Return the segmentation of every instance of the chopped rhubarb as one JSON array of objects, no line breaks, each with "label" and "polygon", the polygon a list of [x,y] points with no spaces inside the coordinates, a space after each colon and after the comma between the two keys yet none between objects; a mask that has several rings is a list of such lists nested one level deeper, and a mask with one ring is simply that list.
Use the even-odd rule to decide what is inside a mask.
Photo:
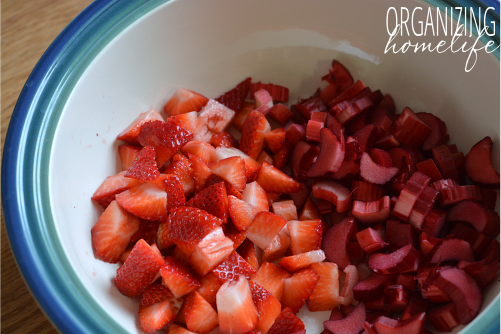
[{"label": "chopped rhubarb", "polygon": [[433,159],[441,173],[445,179],[451,179],[458,182],[459,178],[456,166],[452,155],[449,149],[446,145],[440,145],[432,148],[432,153]]},{"label": "chopped rhubarb", "polygon": [[326,258],[328,261],[336,263],[340,269],[344,269],[347,266],[351,264],[347,252],[346,247],[347,243],[355,225],[355,220],[352,217],[344,219],[327,230],[324,236],[322,244],[322,249],[324,250]]},{"label": "chopped rhubarb", "polygon": [[372,254],[369,258],[369,266],[373,271],[384,274],[393,274],[400,273],[408,271],[412,271],[416,269],[416,261],[418,258],[418,253],[415,248],[411,245],[407,245],[390,254],[384,254],[378,253]]},{"label": "chopped rhubarb", "polygon": [[408,107],[406,107],[397,119],[392,127],[394,131],[390,130],[397,140],[401,141],[400,142],[416,149],[420,148],[425,140],[427,139],[431,131],[430,127],[425,123]]},{"label": "chopped rhubarb", "polygon": [[278,103],[274,105],[267,111],[267,112],[269,116],[281,124],[285,124],[291,119],[293,115],[289,108],[287,108],[284,104]]},{"label": "chopped rhubarb", "polygon": [[479,202],[483,201],[482,200],[482,194],[479,187],[475,185],[466,185],[460,186],[445,189],[440,191],[440,205],[444,207],[450,205],[455,204],[464,200],[471,200]]},{"label": "chopped rhubarb", "polygon": [[456,204],[450,208],[447,217],[447,221],[468,223],[478,231],[491,237],[495,237],[499,234],[500,222],[499,214],[497,212],[489,210],[477,203],[470,200],[465,200]]},{"label": "chopped rhubarb", "polygon": [[422,173],[430,177],[431,181],[429,182],[434,182],[443,179],[442,175],[433,160],[434,159],[427,159],[427,160],[420,162],[416,164],[416,168]]},{"label": "chopped rhubarb", "polygon": [[359,303],[356,308],[352,311],[350,315],[341,320],[328,320],[324,322],[324,327],[332,333],[335,334],[357,334],[363,330],[363,326],[366,320],[366,309],[363,303]]},{"label": "chopped rhubarb", "polygon": [[468,177],[474,182],[490,188],[499,188],[500,182],[500,174],[494,169],[491,157],[493,142],[490,137],[485,137],[471,148],[470,152],[465,156],[465,167]]},{"label": "chopped rhubarb", "polygon": [[375,231],[370,227],[357,233],[356,235],[358,242],[363,249],[367,253],[372,253],[381,249],[389,245],[381,238],[380,234]]},{"label": "chopped rhubarb", "polygon": [[463,240],[454,238],[440,240],[433,248],[429,255],[429,259],[430,263],[439,263],[445,261],[453,260],[458,261],[464,261],[473,262],[475,259],[470,244]]},{"label": "chopped rhubarb", "polygon": [[351,204],[351,192],[346,188],[340,184],[334,181],[319,181],[315,182],[312,186],[312,193],[313,197],[327,200],[334,204],[337,212],[342,212],[346,211],[350,208]]},{"label": "chopped rhubarb", "polygon": [[451,234],[460,239],[464,240],[469,243],[474,251],[478,253],[482,253],[485,249],[486,250],[492,239],[489,237],[477,231],[462,224],[457,223],[452,230]]},{"label": "chopped rhubarb", "polygon": [[357,283],[353,288],[354,296],[357,301],[370,302],[374,302],[384,297],[384,293],[387,287],[393,284],[394,280],[395,279],[393,275],[384,275],[373,272],[369,277]]},{"label": "chopped rhubarb", "polygon": [[390,196],[385,196],[379,200],[370,202],[354,201],[352,209],[352,215],[359,221],[363,223],[370,224],[384,222],[389,218],[390,214]]},{"label": "chopped rhubarb", "polygon": [[423,224],[431,211],[440,193],[433,188],[426,186],[418,198],[412,209],[408,219],[408,222],[415,228],[419,230],[422,228]]},{"label": "chopped rhubarb", "polygon": [[340,168],[345,156],[344,140],[338,141],[336,136],[326,128],[322,128],[320,131],[321,143],[320,151],[316,160],[311,166],[311,167],[307,174],[310,177],[317,177],[325,175],[328,172],[336,173]]},{"label": "chopped rhubarb", "polygon": [[448,303],[450,304],[441,305],[430,308],[427,314],[429,320],[435,328],[437,330],[443,332],[451,332],[456,326],[460,325],[454,303]]},{"label": "chopped rhubarb", "polygon": [[431,131],[430,133],[422,145],[422,149],[425,151],[429,151],[434,147],[442,144],[446,144],[448,140],[449,136],[448,136],[446,127],[444,122],[442,121],[436,116],[430,113],[421,112],[416,114],[423,122],[430,127]]},{"label": "chopped rhubarb", "polygon": [[410,299],[410,293],[401,285],[392,285],[388,287],[388,288],[385,294],[385,308],[388,312],[393,313],[399,313],[404,311],[407,307],[409,303]]},{"label": "chopped rhubarb", "polygon": [[351,185],[352,195],[352,199],[354,200],[368,202],[377,201],[383,197],[383,190],[376,185],[362,181],[353,181]]},{"label": "chopped rhubarb", "polygon": [[360,163],[360,177],[364,180],[371,183],[382,185],[389,181],[398,173],[399,169],[395,167],[384,167],[379,165],[372,161],[370,155],[365,152],[362,155]]},{"label": "chopped rhubarb", "polygon": [[378,334],[394,334],[399,333],[414,334],[418,334],[423,333],[426,316],[426,313],[423,312],[412,317],[406,320],[397,320],[383,316],[380,317],[375,321],[373,326]]}]

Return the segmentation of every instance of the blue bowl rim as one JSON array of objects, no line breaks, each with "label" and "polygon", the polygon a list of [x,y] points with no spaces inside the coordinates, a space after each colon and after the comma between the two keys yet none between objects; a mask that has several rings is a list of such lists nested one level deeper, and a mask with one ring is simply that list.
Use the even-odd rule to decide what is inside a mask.
[{"label": "blue bowl rim", "polygon": [[[20,95],[11,119],[4,147],[2,169],[2,201],[7,231],[13,253],[24,279],[40,307],[58,330],[65,333],[95,333],[126,332],[119,324],[107,324],[105,316],[92,312],[93,303],[86,300],[77,302],[80,287],[71,285],[55,287],[48,279],[47,268],[42,268],[39,264],[50,258],[50,254],[43,254],[44,250],[35,251],[36,240],[47,237],[38,230],[32,229],[27,218],[28,209],[39,210],[36,194],[26,193],[23,188],[24,183],[35,180],[41,176],[23,169],[23,156],[32,153],[37,153],[36,149],[22,146],[33,137],[29,131],[44,122],[46,104],[44,91],[54,95],[54,89],[49,87],[54,78],[63,72],[67,81],[76,80],[95,56],[95,51],[107,43],[113,36],[109,35],[100,38],[96,35],[104,29],[113,29],[118,33],[134,21],[137,13],[146,13],[170,0],[131,0],[125,5],[121,0],[99,0],[92,3],[71,22],[53,42],[36,65]],[[479,5],[485,8],[489,6],[496,8],[495,12],[491,14],[498,24],[496,35],[499,44],[499,0],[484,0],[481,4],[478,0],[466,1],[428,0],[429,5],[441,7]],[[86,63],[78,64],[80,71],[74,71],[75,64],[65,64],[65,52],[75,52],[76,45],[88,47]],[[481,332],[499,332],[499,294],[493,302],[497,305],[489,310],[490,317]],[[104,28],[103,22],[108,22]],[[95,40],[89,40],[89,35]],[[52,264],[57,266],[57,260]]]}]

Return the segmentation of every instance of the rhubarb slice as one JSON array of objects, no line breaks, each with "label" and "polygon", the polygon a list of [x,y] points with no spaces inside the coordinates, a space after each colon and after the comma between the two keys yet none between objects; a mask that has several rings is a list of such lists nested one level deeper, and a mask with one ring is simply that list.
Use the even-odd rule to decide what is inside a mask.
[{"label": "rhubarb slice", "polygon": [[494,211],[489,210],[479,204],[469,200],[464,200],[454,205],[449,211],[447,215],[447,221],[461,222],[470,224],[478,231],[492,237],[496,237],[499,233],[500,225],[500,221],[499,214]]},{"label": "rhubarb slice", "polygon": [[371,183],[382,185],[386,183],[392,179],[398,173],[399,169],[395,167],[384,167],[377,164],[373,162],[369,154],[365,152],[362,155],[360,162],[360,177],[364,180]]},{"label": "rhubarb slice", "polygon": [[342,269],[351,264],[346,248],[349,238],[353,231],[355,224],[355,220],[351,217],[344,219],[327,230],[326,234],[324,236],[322,244],[322,248],[324,251],[326,259],[331,262],[336,263],[340,269]]},{"label": "rhubarb slice", "polygon": [[489,188],[499,188],[500,182],[500,174],[494,169],[491,158],[493,143],[492,139],[489,137],[485,137],[471,148],[470,152],[465,156],[465,167],[468,177],[474,182]]},{"label": "rhubarb slice", "polygon": [[418,253],[414,247],[410,244],[403,247],[392,253],[388,254],[384,254],[380,253],[372,254],[369,258],[369,266],[373,271],[384,274],[394,274],[403,272],[408,271],[412,271],[416,269],[416,261],[418,258]]},{"label": "rhubarb slice", "polygon": [[384,296],[384,292],[386,288],[394,282],[394,276],[390,275],[384,275],[376,273],[372,273],[369,277],[357,283],[353,288],[354,297],[357,301],[370,302],[374,302],[380,299]]},{"label": "rhubarb slice", "polygon": [[317,160],[313,164],[307,174],[310,177],[317,177],[325,175],[328,171],[334,173],[338,171],[344,159],[345,154],[344,141],[339,142],[334,134],[326,128],[322,128],[320,131],[321,141],[321,145]]},{"label": "rhubarb slice", "polygon": [[472,249],[469,243],[463,240],[455,238],[441,239],[433,248],[429,255],[429,261],[434,264],[449,260],[462,261],[466,261],[471,262],[475,261]]},{"label": "rhubarb slice", "polygon": [[398,333],[413,334],[419,334],[423,333],[426,316],[426,313],[423,312],[412,317],[406,320],[397,320],[383,316],[379,317],[375,322],[373,326],[378,334],[394,334]]},{"label": "rhubarb slice", "polygon": [[390,215],[390,196],[385,196],[379,200],[371,202],[354,201],[353,203],[352,212],[353,216],[359,221],[363,223],[370,224],[378,223],[386,221]]},{"label": "rhubarb slice", "polygon": [[366,311],[364,303],[359,303],[356,308],[352,311],[350,315],[341,320],[328,320],[324,322],[324,327],[332,333],[335,334],[357,334],[363,330],[363,326],[366,320]]},{"label": "rhubarb slice", "polygon": [[351,194],[350,190],[335,181],[325,180],[315,182],[312,186],[312,193],[313,197],[318,198],[324,199],[332,203],[336,206],[336,212],[342,212],[347,211],[351,206]]}]

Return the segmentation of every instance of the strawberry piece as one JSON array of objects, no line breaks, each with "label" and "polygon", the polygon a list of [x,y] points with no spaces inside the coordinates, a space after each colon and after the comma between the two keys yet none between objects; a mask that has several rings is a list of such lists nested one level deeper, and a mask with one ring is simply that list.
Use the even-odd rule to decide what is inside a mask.
[{"label": "strawberry piece", "polygon": [[186,322],[186,325],[189,330],[198,333],[208,333],[218,326],[218,316],[216,312],[213,308],[197,291],[193,291],[186,299],[183,306],[183,316]]},{"label": "strawberry piece", "polygon": [[314,203],[311,198],[308,197],[304,205],[299,217],[299,220],[304,221],[302,220],[307,220],[322,219],[322,217],[317,207]]},{"label": "strawberry piece", "polygon": [[216,310],[216,296],[217,292],[222,285],[219,279],[213,272],[209,272],[204,276],[200,279],[201,286],[195,290],[214,308]]},{"label": "strawberry piece", "polygon": [[446,144],[449,138],[446,127],[445,123],[436,116],[430,113],[419,112],[421,113],[416,113],[416,116],[420,119],[427,125],[430,127],[431,131],[427,138],[425,140],[422,145],[422,149],[425,151],[429,151],[434,147],[442,144]]},{"label": "strawberry piece", "polygon": [[164,112],[169,116],[173,116],[183,114],[194,111],[198,112],[208,103],[208,99],[202,95],[190,90],[182,88],[179,88],[167,102],[164,106]]},{"label": "strawberry piece", "polygon": [[369,228],[363,230],[355,234],[358,242],[365,252],[370,254],[379,250],[387,246],[388,245],[383,239],[380,234],[373,229],[369,227]]},{"label": "strawberry piece", "polygon": [[299,310],[305,303],[307,298],[309,297],[317,283],[320,277],[316,272],[310,269],[303,269],[298,271],[288,278],[284,280],[284,293],[282,297],[282,307],[290,307],[293,312],[295,313],[299,312]]},{"label": "strawberry piece", "polygon": [[300,141],[304,139],[306,134],[306,130],[304,126],[298,124],[292,123],[292,124],[286,127],[286,139],[293,145]]},{"label": "strawberry piece", "polygon": [[229,133],[225,131],[222,132],[214,134],[211,138],[211,144],[215,147],[235,147],[235,149],[238,145],[238,141]]},{"label": "strawberry piece", "polygon": [[196,129],[194,133],[193,134],[193,140],[200,141],[208,143],[210,143],[211,138],[214,133],[213,131],[209,130],[207,123],[208,119],[205,117],[198,116],[197,118]]},{"label": "strawberry piece", "polygon": [[234,281],[238,280],[239,276],[244,276],[249,280],[257,271],[244,259],[236,252],[234,250],[229,256],[215,267],[212,271],[220,280],[222,284],[227,281]]},{"label": "strawberry piece", "polygon": [[350,217],[344,219],[327,230],[323,239],[322,248],[328,261],[335,263],[342,269],[351,264],[347,253],[346,246],[355,226],[354,218]]},{"label": "strawberry piece", "polygon": [[472,249],[469,243],[463,240],[454,238],[449,238],[447,239],[441,239],[433,248],[429,254],[429,262],[434,264],[450,260],[473,262],[475,261]]},{"label": "strawberry piece", "polygon": [[117,275],[114,282],[119,291],[130,298],[139,297],[144,290],[150,285],[162,266],[164,261],[160,254],[158,253],[141,238],[136,244],[127,258],[125,262],[121,267],[117,269]]},{"label": "strawberry piece", "polygon": [[321,219],[315,220],[300,221],[296,220],[290,221],[287,225],[291,240],[291,250],[293,255],[295,255],[321,249],[323,232],[323,225]]},{"label": "strawberry piece", "polygon": [[432,148],[432,155],[433,159],[439,170],[445,179],[451,179],[455,181],[459,181],[459,177],[454,159],[449,149],[446,145],[440,145]]},{"label": "strawberry piece", "polygon": [[[152,284],[148,286],[142,294],[139,306],[143,307],[155,304],[160,303],[167,300],[171,301],[175,301],[177,300],[169,289],[162,284],[158,280],[158,282]],[[173,306],[174,313],[178,313],[180,307],[174,304],[177,304],[172,302]],[[182,305],[182,299],[179,299]]]},{"label": "strawberry piece", "polygon": [[370,224],[384,222],[389,218],[390,214],[390,196],[385,196],[379,200],[370,202],[353,201],[352,214],[357,220],[363,223]]},{"label": "strawberry piece", "polygon": [[437,277],[434,279],[433,284],[446,293],[451,298],[457,312],[458,318],[461,324],[468,324],[479,312],[483,298],[482,293],[474,279],[463,270],[450,267],[446,267],[439,271]]},{"label": "strawberry piece", "polygon": [[141,328],[145,333],[153,333],[161,329],[174,320],[175,314],[171,304],[169,300],[164,300],[164,301],[150,305],[141,307],[141,305],[139,309],[139,320]]},{"label": "strawberry piece", "polygon": [[426,317],[426,313],[422,312],[406,320],[397,320],[383,316],[381,316],[375,321],[373,326],[378,334],[389,334],[400,333],[417,334],[424,333],[424,326]]},{"label": "strawberry piece", "polygon": [[146,122],[142,125],[137,138],[139,142],[142,146],[152,145],[155,149],[158,166],[162,166],[180,149],[189,141],[193,138],[193,134],[186,130],[173,124],[160,121],[149,121],[151,122]]},{"label": "strawberry piece", "polygon": [[215,148],[208,143],[201,141],[196,140],[192,140],[184,145],[181,150],[186,156],[188,153],[192,154],[201,160],[206,164],[207,164],[215,160],[214,156],[215,154]]},{"label": "strawberry piece", "polygon": [[339,286],[339,276],[338,267],[335,263],[327,262],[313,263],[310,268],[316,272],[319,276],[317,283],[312,292],[308,298],[307,303],[308,309],[313,312],[320,311],[328,311],[338,306]]},{"label": "strawberry piece", "polygon": [[493,143],[492,139],[489,137],[485,137],[473,146],[465,157],[465,167],[468,177],[474,182],[488,188],[499,188],[500,180],[500,174],[494,169],[491,158]]},{"label": "strawberry piece", "polygon": [[124,252],[132,237],[139,228],[140,223],[138,218],[128,212],[119,206],[117,202],[113,201],[101,215],[91,230],[92,241],[92,245],[95,250],[95,257],[105,262],[114,263],[118,262],[120,255]]},{"label": "strawberry piece", "polygon": [[365,151],[362,155],[360,163],[360,177],[365,181],[376,184],[382,185],[386,183],[396,176],[399,170],[397,167],[384,167],[377,164],[373,162],[369,154],[368,155]]},{"label": "strawberry piece", "polygon": [[143,183],[143,181],[138,180],[125,177],[126,170],[112,176],[107,177],[103,183],[99,187],[95,192],[91,198],[91,199],[95,201],[105,209],[111,202],[115,200],[116,195],[121,193],[127,190],[135,187]]},{"label": "strawberry piece", "polygon": [[428,137],[431,131],[430,127],[424,122],[407,106],[402,112],[395,122],[390,131],[395,137],[399,141],[404,144],[416,149],[420,148]]},{"label": "strawberry piece", "polygon": [[188,330],[187,329],[173,323],[166,328],[167,332],[167,334],[197,334],[193,332]]},{"label": "strawberry piece", "polygon": [[251,158],[256,159],[263,147],[264,143],[264,134],[270,130],[270,125],[263,114],[256,110],[250,113],[245,120],[242,131],[242,136],[240,140],[240,150],[244,153],[250,156]]},{"label": "strawberry piece", "polygon": [[303,331],[305,328],[304,323],[299,318],[295,316],[294,312],[289,308],[285,308],[277,317],[268,332],[268,334],[285,334],[294,333],[299,331]]},{"label": "strawberry piece", "polygon": [[161,222],[157,221],[149,221],[140,219],[140,224],[139,228],[136,232],[131,238],[129,244],[131,243],[135,244],[139,239],[144,239],[147,243],[151,245],[156,244],[157,240],[157,233]]},{"label": "strawberry piece", "polygon": [[252,299],[255,305],[259,315],[259,319],[254,329],[257,331],[262,331],[263,333],[267,333],[273,324],[275,320],[281,312],[281,304],[271,293],[261,286],[253,281],[249,281],[249,285],[251,290],[252,295]]},{"label": "strawberry piece", "polygon": [[215,133],[219,133],[227,130],[231,123],[235,115],[235,111],[212,99],[210,99],[200,112],[198,116],[206,119],[206,123],[208,130]]},{"label": "strawberry piece", "polygon": [[273,164],[273,158],[269,155],[263,150],[264,151],[261,151],[256,161],[260,164],[264,161],[268,162],[269,164]]},{"label": "strawberry piece", "polygon": [[338,171],[345,157],[344,140],[338,141],[336,136],[329,130],[325,128],[325,129],[320,130],[321,141],[321,145],[317,160],[313,164],[308,172],[308,177],[314,177],[321,176],[328,172],[334,173]]},{"label": "strawberry piece", "polygon": [[313,263],[321,262],[326,259],[324,252],[321,250],[312,251],[295,255],[284,257],[280,260],[278,264],[283,268],[289,272],[293,273],[299,270],[307,267]]},{"label": "strawberry piece", "polygon": [[383,275],[373,272],[370,276],[363,280],[357,283],[353,288],[354,298],[359,301],[368,302],[374,302],[384,297],[385,289],[394,282],[394,277],[390,275]]},{"label": "strawberry piece", "polygon": [[279,216],[267,211],[263,211],[258,213],[249,227],[247,228],[246,233],[247,238],[251,240],[255,245],[264,250],[271,241],[280,231],[287,223],[287,221]]},{"label": "strawberry piece", "polygon": [[253,221],[258,212],[256,208],[250,204],[231,195],[228,198],[228,207],[229,215],[232,221],[236,228],[240,231],[245,231],[250,225]]},{"label": "strawberry piece", "polygon": [[287,87],[282,86],[271,83],[265,84],[259,81],[255,83],[251,83],[250,88],[250,97],[254,96],[256,91],[263,89],[267,91],[271,96],[273,100],[273,101],[280,102],[288,102],[289,90]]},{"label": "strawberry piece", "polygon": [[166,257],[163,265],[160,269],[160,274],[164,285],[167,286],[174,296],[178,298],[186,295],[202,285],[193,270],[184,262],[168,256]]},{"label": "strawberry piece", "polygon": [[228,201],[226,191],[223,181],[206,188],[201,191],[186,203],[186,206],[198,208],[205,211],[210,214],[221,219],[223,223],[226,223],[228,218]]},{"label": "strawberry piece", "polygon": [[197,113],[196,111],[192,111],[190,112],[173,116],[167,118],[166,121],[167,122],[182,128],[190,132],[191,133],[195,133],[197,128]]},{"label": "strawberry piece", "polygon": [[158,179],[160,173],[157,166],[155,159],[155,151],[154,147],[150,146],[146,146],[141,149],[138,155],[134,160],[131,165],[127,170],[124,176],[125,177],[136,179],[143,181],[152,181]]},{"label": "strawberry piece", "polygon": [[145,183],[116,195],[116,201],[124,209],[138,217],[147,220],[154,220],[165,221],[167,217],[167,194],[163,189],[152,183]]},{"label": "strawberry piece", "polygon": [[452,332],[452,330],[460,324],[458,318],[453,302],[448,304],[432,307],[427,313],[428,319],[432,324],[438,331],[447,332]]},{"label": "strawberry piece", "polygon": [[245,239],[240,246],[236,250],[239,255],[248,263],[253,269],[258,270],[259,268],[259,263],[256,250],[254,243],[249,240],[250,239]]},{"label": "strawberry piece", "polygon": [[288,221],[293,220],[297,220],[298,218],[297,209],[295,205],[293,200],[285,200],[283,201],[274,202],[271,204],[272,212],[274,213],[286,220]]},{"label": "strawberry piece", "polygon": [[210,163],[208,166],[213,173],[219,176],[225,180],[233,185],[239,191],[243,191],[246,186],[245,166],[245,162],[242,158],[235,156],[227,158],[214,162]]},{"label": "strawberry piece", "polygon": [[217,301],[218,316],[221,333],[245,333],[255,328],[256,325],[259,319],[259,315],[252,299],[252,294],[247,280],[243,275],[239,277],[238,281],[229,281],[223,284],[217,293],[216,297]]},{"label": "strawberry piece", "polygon": [[492,237],[496,237],[499,233],[499,215],[494,211],[489,210],[479,204],[469,200],[465,200],[456,204],[448,210],[447,219],[449,221],[458,222],[462,222],[470,224],[478,231]]},{"label": "strawberry piece", "polygon": [[267,114],[273,119],[279,123],[281,124],[285,124],[292,118],[293,114],[284,104],[278,103],[277,103],[267,110]]},{"label": "strawberry piece", "polygon": [[286,133],[284,128],[282,127],[283,128],[279,128],[266,132],[264,135],[265,140],[268,146],[273,153],[277,153],[284,142],[286,137]]},{"label": "strawberry piece", "polygon": [[140,131],[141,126],[146,122],[153,121],[163,121],[163,119],[156,109],[152,109],[142,113],[125,129],[117,136],[117,139],[122,140],[130,144],[135,145],[140,144],[137,138]]},{"label": "strawberry piece", "polygon": [[206,187],[206,182],[210,175],[213,175],[209,167],[203,161],[192,154],[188,153],[188,161],[191,166],[191,176],[194,182],[195,192],[196,193],[200,192],[202,189]]},{"label": "strawberry piece", "polygon": [[264,261],[259,268],[256,273],[252,278],[252,281],[258,284],[264,288],[272,294],[277,300],[281,301],[284,290],[284,280],[291,276],[288,272],[284,270],[275,264]]},{"label": "strawberry piece", "polygon": [[185,199],[184,189],[179,178],[175,175],[170,174],[166,174],[162,181],[164,190],[167,194],[167,211],[170,212],[171,210],[185,205],[186,200]]},{"label": "strawberry piece", "polygon": [[185,160],[179,160],[173,161],[166,169],[165,167],[164,173],[169,174],[173,174],[177,176],[182,185],[185,196],[193,192],[195,187],[194,179],[192,177],[193,171],[190,164],[188,159]]},{"label": "strawberry piece", "polygon": [[158,227],[156,238],[156,242],[157,246],[160,250],[162,250],[175,245],[171,238],[170,233],[167,222],[163,223],[161,223]]},{"label": "strawberry piece", "polygon": [[254,180],[258,172],[260,165],[257,161],[241,151],[241,150],[232,147],[230,148],[225,148],[219,147],[221,148],[216,148],[215,159],[216,161],[231,157],[240,157],[244,159],[245,165],[247,182]]},{"label": "strawberry piece", "polygon": [[342,334],[340,333],[349,334],[356,334],[363,330],[366,319],[366,309],[364,303],[359,303],[352,312],[348,316],[341,320],[328,320],[324,322],[324,327],[331,332],[335,334]]},{"label": "strawberry piece", "polygon": [[215,100],[238,113],[238,112],[242,107],[250,89],[251,79],[252,78],[248,77],[237,85],[237,86],[230,90],[225,93],[216,99]]},{"label": "strawberry piece", "polygon": [[325,180],[315,182],[312,186],[312,193],[313,197],[318,198],[324,199],[332,203],[336,206],[336,212],[342,212],[347,211],[351,206],[351,192],[346,188],[340,184],[334,181]]},{"label": "strawberry piece", "polygon": [[245,100],[242,106],[239,110],[235,110],[236,112],[235,116],[232,122],[233,125],[240,131],[242,131],[245,120],[250,112],[256,109],[255,103],[246,101]]},{"label": "strawberry piece", "polygon": [[122,171],[125,171],[131,166],[133,162],[139,154],[141,150],[141,146],[129,145],[119,145],[118,148],[119,157],[120,157]]},{"label": "strawberry piece", "polygon": [[259,212],[264,211],[269,211],[269,203],[266,191],[260,186],[258,182],[254,181],[246,185],[245,189],[242,194],[242,200],[251,205]]},{"label": "strawberry piece", "polygon": [[291,239],[288,234],[287,225],[285,225],[283,229],[277,234],[263,251],[262,261],[272,262],[277,260],[284,256],[289,248],[291,243]]},{"label": "strawberry piece", "polygon": [[243,198],[242,197],[242,193],[236,189],[233,185],[219,176],[214,174],[211,174],[207,179],[205,183],[205,187],[209,187],[213,185],[218,183],[223,182],[226,189],[226,192],[229,197],[231,195],[239,199]]},{"label": "strawberry piece", "polygon": [[376,272],[386,274],[394,274],[403,272],[407,271],[411,271],[415,270],[418,254],[416,250],[411,244],[403,247],[392,253],[387,254],[377,253],[371,255],[368,262],[371,269]]}]

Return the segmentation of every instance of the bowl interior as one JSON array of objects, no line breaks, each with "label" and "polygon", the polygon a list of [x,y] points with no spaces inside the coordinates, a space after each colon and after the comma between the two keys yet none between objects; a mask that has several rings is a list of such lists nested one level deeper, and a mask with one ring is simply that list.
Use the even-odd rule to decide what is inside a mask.
[{"label": "bowl interior", "polygon": [[[129,333],[141,332],[136,319],[137,302],[121,295],[112,284],[118,266],[95,260],[89,232],[103,210],[89,199],[105,177],[119,172],[116,136],[140,113],[153,107],[159,110],[178,87],[184,87],[213,98],[228,90],[249,75],[256,81],[271,82],[290,87],[290,101],[312,95],[321,84],[320,77],[326,73],[334,57],[346,65],[356,79],[361,79],[367,86],[393,95],[399,112],[407,105],[417,112],[425,111],[438,115],[447,125],[451,143],[456,143],[460,151],[467,152],[474,143],[488,135],[493,137],[495,148],[499,148],[499,61],[491,55],[479,51],[475,68],[467,74],[464,69],[467,55],[460,53],[427,53],[384,54],[388,37],[385,20],[387,9],[397,4],[393,1],[308,1],[290,0],[285,7],[284,1],[204,1],[184,0],[165,3],[136,21],[106,45],[85,71],[69,96],[57,125],[50,158],[49,181],[50,199],[55,227],[64,252],[85,289],[111,318],[116,320]],[[330,312],[310,313],[301,313],[309,334],[323,331],[322,321],[328,318]],[[494,284],[486,291],[484,308],[499,294],[499,284]],[[428,6],[420,2],[408,0],[398,2],[399,6]],[[494,163],[499,166],[499,149],[494,149]],[[422,39],[436,43],[433,37]]]}]

